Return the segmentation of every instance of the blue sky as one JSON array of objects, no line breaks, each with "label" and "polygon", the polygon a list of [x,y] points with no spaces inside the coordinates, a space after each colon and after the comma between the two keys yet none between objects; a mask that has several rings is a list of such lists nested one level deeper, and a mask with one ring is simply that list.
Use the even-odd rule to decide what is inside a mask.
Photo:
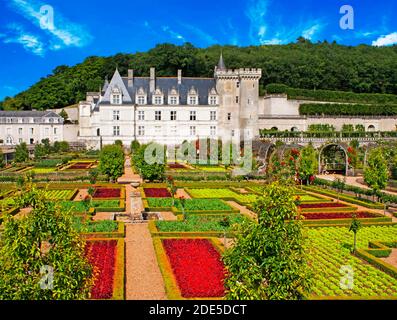
[{"label": "blue sky", "polygon": [[[314,41],[327,40],[349,45],[364,44],[382,46],[397,43],[397,20],[393,18],[397,9],[397,2],[393,0],[346,0],[342,1],[336,0],[243,0],[239,1],[221,0],[180,1],[176,0],[148,0],[144,1],[128,0],[109,1],[87,0],[0,0],[0,99],[13,95],[27,88],[41,78],[49,74],[57,66],[62,64],[73,65],[82,61],[88,56],[95,55],[108,56],[119,52],[132,53],[149,49],[159,43],[167,42],[181,44],[187,41],[199,47],[205,47],[215,44],[229,44],[241,46],[267,44],[281,44],[293,42],[301,35]],[[340,26],[340,8],[348,3],[354,10],[354,30],[343,30]]]}]

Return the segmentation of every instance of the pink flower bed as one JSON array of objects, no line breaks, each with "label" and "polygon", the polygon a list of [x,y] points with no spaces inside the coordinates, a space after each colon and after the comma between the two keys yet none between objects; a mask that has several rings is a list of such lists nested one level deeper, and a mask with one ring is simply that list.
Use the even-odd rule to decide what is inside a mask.
[{"label": "pink flower bed", "polygon": [[92,164],[90,163],[76,163],[67,168],[71,170],[79,170],[88,169],[90,168]]},{"label": "pink flower bed", "polygon": [[214,247],[210,241],[205,239],[166,239],[162,241],[164,246],[183,298],[223,297],[225,294],[224,282],[225,276],[225,268],[219,253]]},{"label": "pink flower bed", "polygon": [[378,217],[378,215],[370,213],[371,212],[356,212],[352,213],[344,212],[324,212],[322,213],[303,213],[304,217],[308,220],[317,220],[338,219],[352,219],[353,213],[358,218],[373,218]]},{"label": "pink flower bed", "polygon": [[119,198],[120,196],[120,192],[121,192],[119,188],[99,188],[97,189],[96,189],[93,195],[93,198]]},{"label": "pink flower bed", "polygon": [[187,169],[186,166],[182,165],[184,164],[174,163],[176,164],[168,164],[168,167],[171,169]]},{"label": "pink flower bed", "polygon": [[94,267],[94,272],[97,272],[97,277],[95,281],[94,285],[91,291],[91,299],[108,299],[112,298],[113,294],[113,282],[115,270],[115,266],[117,242],[116,240],[111,240],[109,241],[91,241],[87,242],[85,250],[86,251],[86,255],[89,261]]},{"label": "pink flower bed", "polygon": [[170,192],[165,188],[144,188],[144,190],[146,197],[151,198],[170,198],[171,196]]}]

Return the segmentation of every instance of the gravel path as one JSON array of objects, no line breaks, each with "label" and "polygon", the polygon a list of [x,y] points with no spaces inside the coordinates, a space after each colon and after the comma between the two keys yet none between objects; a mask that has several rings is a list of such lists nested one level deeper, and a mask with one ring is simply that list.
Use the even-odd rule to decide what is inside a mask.
[{"label": "gravel path", "polygon": [[397,249],[392,249],[392,252],[390,256],[386,258],[382,258],[380,259],[387,263],[397,268]]},{"label": "gravel path", "polygon": [[126,300],[167,300],[163,279],[160,270],[158,266],[152,241],[147,224],[132,224],[126,226],[126,236],[125,240],[126,246]]}]

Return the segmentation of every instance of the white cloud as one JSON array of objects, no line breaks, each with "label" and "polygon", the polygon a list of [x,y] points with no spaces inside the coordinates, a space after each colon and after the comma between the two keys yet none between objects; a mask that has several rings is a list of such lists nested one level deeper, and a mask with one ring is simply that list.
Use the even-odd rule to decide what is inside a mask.
[{"label": "white cloud", "polygon": [[266,40],[265,38],[267,31],[267,22],[265,18],[267,13],[268,8],[270,1],[268,0],[250,0],[249,4],[245,13],[250,21],[250,29],[249,34],[251,41],[255,43],[259,40],[259,43],[263,44]]},{"label": "white cloud", "polygon": [[306,29],[302,32],[302,36],[306,39],[312,40],[315,35],[316,34],[323,29],[323,25],[319,23],[316,23],[316,24],[307,29]]},{"label": "white cloud", "polygon": [[179,40],[183,42],[186,42],[185,38],[180,34],[172,30],[171,30],[169,26],[162,26],[162,28],[163,32],[167,33],[173,38],[177,40]]},{"label": "white cloud", "polygon": [[84,47],[92,40],[92,36],[83,26],[69,21],[58,11],[54,8],[53,22],[53,26],[43,29],[41,26],[41,21],[43,16],[40,12],[40,8],[46,4],[38,0],[31,0],[28,2],[24,0],[11,0],[9,3],[11,8],[28,20],[45,33],[50,36],[48,47],[49,50],[59,50],[66,47]]},{"label": "white cloud", "polygon": [[376,40],[372,42],[372,45],[375,46],[387,46],[395,44],[397,44],[397,32],[395,32],[390,34],[381,36]]},{"label": "white cloud", "polygon": [[8,34],[5,34],[4,37],[1,37],[6,44],[13,43],[21,44],[25,50],[39,56],[43,57],[46,51],[45,46],[41,40],[39,36],[26,32],[22,26],[18,24],[11,24],[6,27],[9,31]]}]

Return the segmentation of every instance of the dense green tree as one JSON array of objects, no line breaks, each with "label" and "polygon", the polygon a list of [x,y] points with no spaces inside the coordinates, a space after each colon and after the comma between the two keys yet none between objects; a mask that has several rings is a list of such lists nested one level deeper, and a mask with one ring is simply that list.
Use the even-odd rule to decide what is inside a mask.
[{"label": "dense green tree", "polygon": [[10,216],[5,217],[4,230],[0,241],[0,300],[68,300],[85,299],[89,297],[90,289],[93,283],[93,270],[84,253],[84,242],[73,228],[72,214],[46,199],[44,190],[41,191],[29,184],[20,195],[19,204],[24,207],[30,206],[34,209],[30,214],[19,219],[15,219]]},{"label": "dense green tree", "polygon": [[145,153],[148,145],[141,145],[132,156],[132,163],[144,180],[154,181],[158,180],[160,181],[164,180],[165,176],[165,160],[164,155],[158,155],[156,151],[165,147],[158,145],[157,146],[153,144],[156,153],[154,157],[158,161],[153,161],[153,163],[149,163],[145,157]]},{"label": "dense green tree", "polygon": [[44,145],[42,144],[36,144],[34,150],[34,155],[35,159],[41,159],[45,157],[48,153],[47,153]]},{"label": "dense green tree", "polygon": [[67,112],[66,113],[65,109],[62,109],[60,113],[59,114],[64,120],[64,121],[68,120],[69,116]]},{"label": "dense green tree", "polygon": [[364,170],[364,180],[368,187],[372,189],[374,197],[379,191],[386,188],[389,177],[389,172],[387,160],[385,159],[382,148],[376,148],[371,150],[369,154],[366,166]]},{"label": "dense green tree", "polygon": [[225,253],[224,260],[227,271],[227,277],[225,283],[227,290],[226,299],[237,300],[286,300],[301,299],[308,291],[310,287],[310,275],[308,262],[305,249],[303,226],[298,217],[298,212],[293,191],[290,187],[284,186],[275,183],[265,187],[263,196],[258,199],[254,206],[258,216],[258,222],[246,221],[240,225],[236,226],[236,234],[235,245]]},{"label": "dense green tree", "polygon": [[124,153],[121,147],[117,145],[108,145],[104,146],[100,153],[100,163],[99,170],[113,180],[117,180],[121,176],[123,175],[124,169]]},{"label": "dense green tree", "polygon": [[24,142],[23,142],[18,145],[17,146],[15,152],[15,162],[19,163],[27,161],[29,158],[29,154],[27,146],[28,145]]}]

